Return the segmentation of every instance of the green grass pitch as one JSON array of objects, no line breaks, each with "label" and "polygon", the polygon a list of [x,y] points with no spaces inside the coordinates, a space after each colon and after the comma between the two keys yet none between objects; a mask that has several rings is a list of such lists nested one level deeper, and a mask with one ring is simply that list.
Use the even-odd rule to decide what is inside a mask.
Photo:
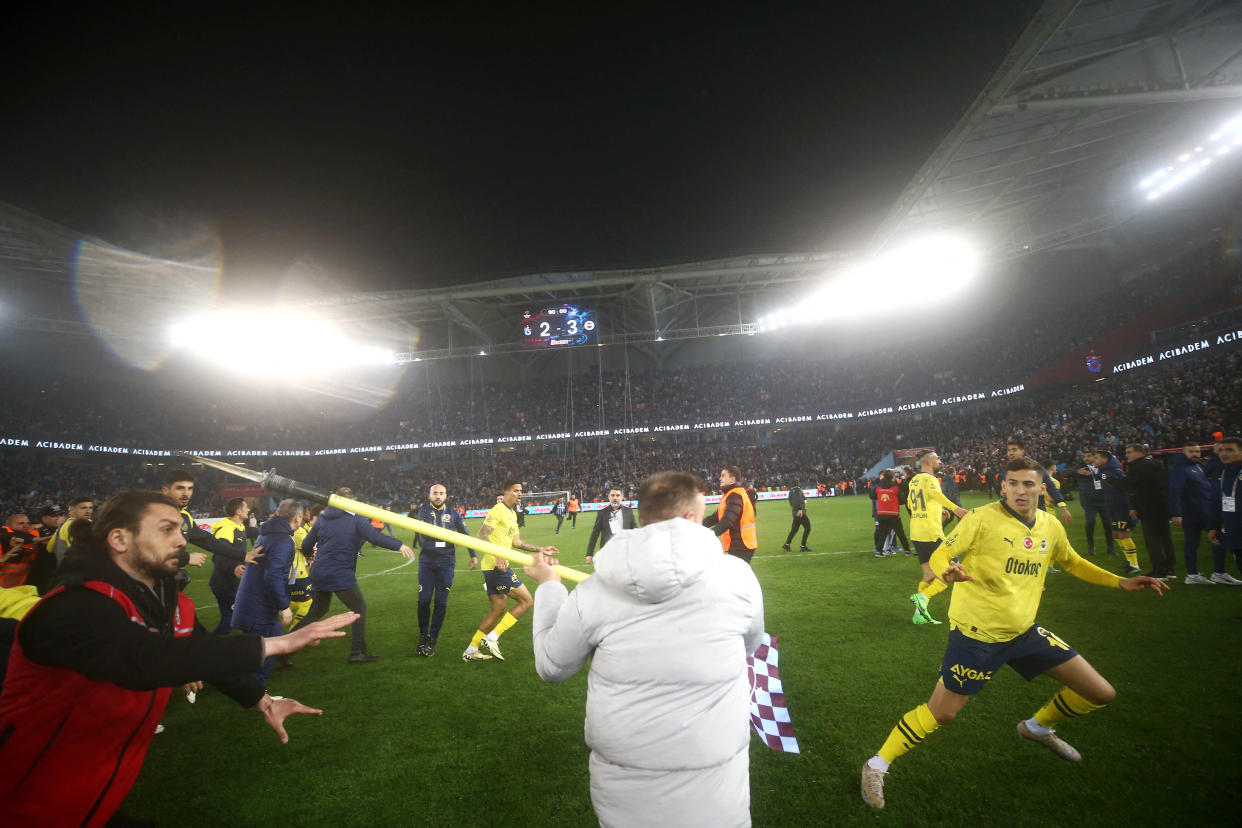
[{"label": "green grass pitch", "polygon": [[[760,826],[983,824],[1029,825],[1208,824],[1232,822],[1232,793],[1237,779],[1238,691],[1242,588],[1173,584],[1169,595],[1127,594],[1085,584],[1064,573],[1050,574],[1038,621],[1077,648],[1119,691],[1115,704],[1060,729],[1085,757],[1075,766],[1016,736],[1015,723],[1040,707],[1057,688],[1049,678],[1027,683],[1007,669],[957,719],[895,764],[887,782],[888,808],[876,814],[859,799],[858,773],[903,712],[926,700],[934,684],[948,626],[913,627],[908,597],[920,572],[914,557],[873,558],[869,499],[809,500],[812,553],[786,553],[779,549],[790,524],[787,503],[759,505],[760,551],[753,565],[765,592],[767,630],[780,637],[781,669],[802,754],[779,754],[751,739],[752,817]],[[286,723],[292,740],[284,747],[259,717],[207,688],[191,706],[176,692],[124,811],[135,817],[184,826],[291,825],[579,826],[593,824],[582,730],[587,671],[562,685],[544,684],[534,673],[528,617],[504,636],[505,662],[461,664],[460,655],[486,608],[480,573],[466,571],[463,553],[436,657],[415,657],[417,570],[394,553],[368,547],[358,565],[368,604],[368,641],[381,660],[371,665],[346,665],[347,641],[337,639],[295,656],[293,669],[276,668],[268,690],[324,709],[323,718],[295,717]],[[532,516],[521,535],[528,541],[557,544],[563,564],[582,566],[591,517],[553,537],[553,518]],[[206,572],[197,573],[188,590],[209,628],[217,618]],[[1083,551],[1081,514],[1076,507],[1070,540]],[[948,595],[933,598],[932,614],[945,618]],[[1116,571],[1118,558],[1093,559]],[[984,503],[982,496],[967,496],[967,507]]]}]

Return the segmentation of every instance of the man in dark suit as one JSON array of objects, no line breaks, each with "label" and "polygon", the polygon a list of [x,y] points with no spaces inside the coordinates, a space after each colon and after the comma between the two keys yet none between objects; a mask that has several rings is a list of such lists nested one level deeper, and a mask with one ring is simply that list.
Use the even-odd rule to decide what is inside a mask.
[{"label": "man in dark suit", "polygon": [[609,506],[597,512],[588,544],[585,560],[587,564],[592,564],[597,540],[601,549],[615,535],[624,530],[636,528],[637,523],[632,509],[622,503],[622,491],[618,488],[613,488],[609,490]]}]

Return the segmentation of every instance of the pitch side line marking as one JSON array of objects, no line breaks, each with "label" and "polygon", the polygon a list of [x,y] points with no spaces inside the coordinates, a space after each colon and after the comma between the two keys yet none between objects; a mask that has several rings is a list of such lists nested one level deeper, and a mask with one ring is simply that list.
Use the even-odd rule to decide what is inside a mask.
[{"label": "pitch side line marking", "polygon": [[[393,573],[406,567],[416,562],[417,558],[405,560],[400,564],[389,569],[373,573],[367,573],[355,576],[360,580],[366,578]],[[196,616],[203,610],[212,609],[219,611],[218,604],[207,604],[209,605],[195,606]]]},{"label": "pitch side line marking", "polygon": [[[781,555],[761,556],[754,558],[752,562],[784,560],[811,557],[834,556],[853,554],[871,553],[875,550],[837,550],[839,551],[795,553]],[[362,574],[357,576],[359,580],[388,574],[415,575],[418,573],[399,572],[417,561],[416,557],[406,561],[392,568],[378,572]],[[195,606],[197,615],[201,610],[212,609],[218,611],[218,606],[215,604]],[[482,570],[455,569],[454,573],[465,573]],[[593,569],[593,565],[584,564],[572,568]]]}]

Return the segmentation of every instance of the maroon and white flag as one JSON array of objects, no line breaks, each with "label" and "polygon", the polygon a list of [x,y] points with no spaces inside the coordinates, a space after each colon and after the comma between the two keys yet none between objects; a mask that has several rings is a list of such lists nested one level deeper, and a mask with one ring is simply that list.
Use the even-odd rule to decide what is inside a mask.
[{"label": "maroon and white flag", "polygon": [[760,645],[753,656],[748,659],[748,669],[751,685],[750,717],[753,729],[770,748],[781,752],[800,753],[799,748],[791,721],[778,668],[779,655],[777,646],[778,638],[765,632]]}]

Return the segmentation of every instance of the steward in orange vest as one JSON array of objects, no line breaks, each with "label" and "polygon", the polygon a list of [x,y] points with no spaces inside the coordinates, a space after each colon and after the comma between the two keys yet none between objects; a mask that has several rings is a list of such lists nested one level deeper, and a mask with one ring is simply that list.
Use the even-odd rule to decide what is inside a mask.
[{"label": "steward in orange vest", "polygon": [[757,549],[757,536],[754,501],[758,497],[741,485],[741,474],[739,468],[730,466],[721,470],[719,479],[722,496],[716,513],[707,515],[704,519],[704,526],[711,528],[720,539],[724,551],[749,562]]}]

